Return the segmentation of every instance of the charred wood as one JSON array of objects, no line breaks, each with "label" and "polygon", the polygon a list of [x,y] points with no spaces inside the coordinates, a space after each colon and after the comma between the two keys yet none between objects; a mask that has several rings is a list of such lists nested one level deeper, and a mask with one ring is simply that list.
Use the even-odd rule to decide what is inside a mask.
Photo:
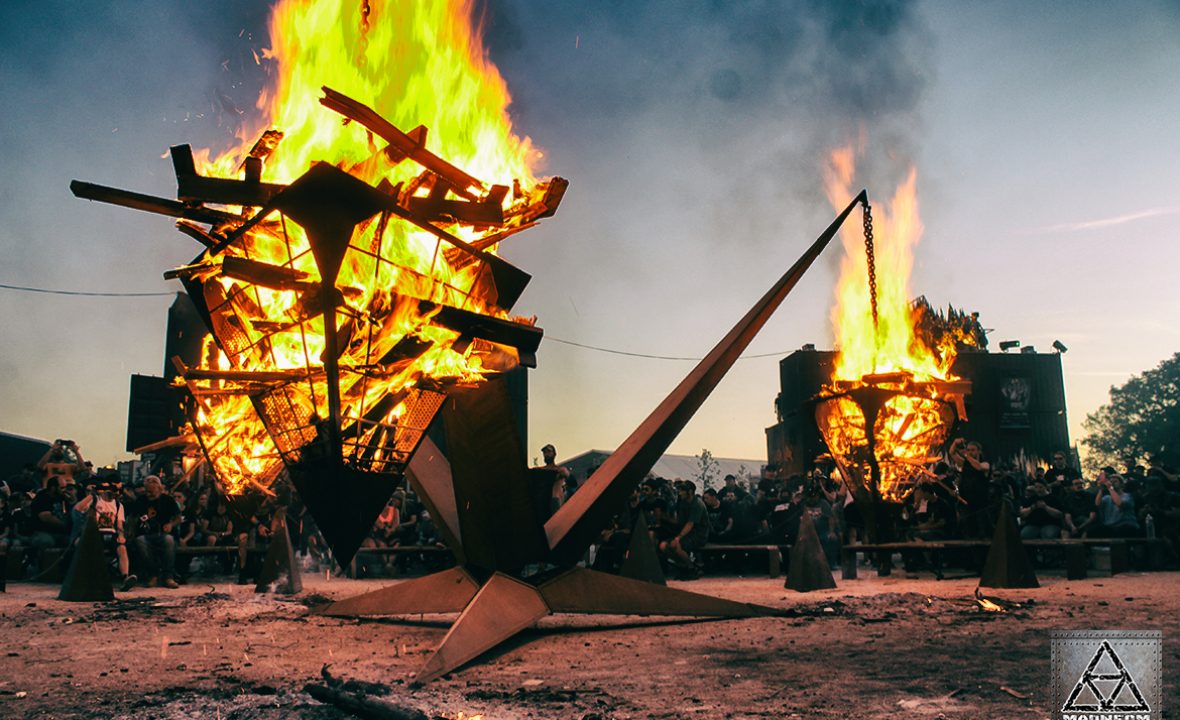
[{"label": "charred wood", "polygon": [[203,177],[197,173],[190,145],[181,145],[170,148],[178,185],[178,197],[182,200],[246,206],[263,206],[286,186],[260,182],[261,170],[261,160],[254,159],[256,165],[252,173],[249,162],[245,165],[247,172],[247,180],[239,180]]},{"label": "charred wood", "polygon": [[182,218],[215,226],[230,223],[240,223],[243,218],[234,214],[201,206],[95,184],[82,181],[75,180],[70,183],[71,190],[76,197],[173,217]]},{"label": "charred wood", "polygon": [[411,158],[424,167],[447,180],[454,188],[455,193],[472,201],[478,198],[468,189],[473,187],[483,189],[484,185],[479,180],[430,152],[371,108],[339,92],[325,86],[323,90],[325,95],[320,101],[322,105],[346,117],[359,123],[387,141],[399,152]]}]

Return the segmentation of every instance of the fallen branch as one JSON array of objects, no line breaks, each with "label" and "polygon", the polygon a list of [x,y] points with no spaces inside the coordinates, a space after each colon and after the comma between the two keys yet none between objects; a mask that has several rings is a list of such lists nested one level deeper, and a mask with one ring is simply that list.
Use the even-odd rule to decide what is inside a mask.
[{"label": "fallen branch", "polygon": [[427,715],[416,709],[370,699],[360,695],[339,690],[323,685],[309,683],[304,686],[304,692],[320,702],[332,705],[356,717],[368,720],[429,720]]}]

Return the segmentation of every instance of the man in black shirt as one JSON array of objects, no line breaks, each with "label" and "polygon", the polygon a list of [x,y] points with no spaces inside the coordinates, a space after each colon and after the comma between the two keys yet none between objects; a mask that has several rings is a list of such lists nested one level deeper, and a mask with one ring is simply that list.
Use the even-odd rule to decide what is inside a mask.
[{"label": "man in black shirt", "polygon": [[1027,490],[1019,512],[1022,524],[1020,535],[1022,539],[1056,539],[1060,537],[1065,514],[1059,503],[1043,482],[1034,482]]},{"label": "man in black shirt", "polygon": [[41,550],[52,547],[65,547],[69,537],[69,509],[64,492],[66,478],[56,475],[48,477],[46,487],[37,494],[30,509],[31,517],[30,527],[32,531],[30,545],[37,550]]},{"label": "man in black shirt", "polygon": [[1079,472],[1067,465],[1065,452],[1058,451],[1053,454],[1050,467],[1045,471],[1043,480],[1050,492],[1056,495],[1071,487],[1073,479],[1081,477]]},{"label": "man in black shirt", "polygon": [[970,539],[990,537],[994,530],[994,526],[990,504],[990,464],[982,459],[982,445],[976,441],[966,442],[960,437],[952,442],[949,453],[951,464],[957,469],[959,476],[958,492],[967,505],[960,508],[960,527],[964,537]]},{"label": "man in black shirt", "polygon": [[159,582],[170,589],[178,587],[175,577],[175,540],[172,534],[173,527],[179,520],[180,510],[173,497],[165,493],[162,482],[158,476],[150,475],[144,481],[145,494],[136,504],[130,515],[136,519],[135,542],[144,566],[144,573],[149,579],[146,584],[151,588]]},{"label": "man in black shirt", "polygon": [[681,569],[680,579],[695,579],[699,573],[688,554],[706,543],[708,539],[709,525],[707,509],[703,502],[696,494],[695,484],[690,481],[682,481],[678,488],[680,514],[678,515],[679,529],[674,537],[659,544],[659,549],[667,558]]}]

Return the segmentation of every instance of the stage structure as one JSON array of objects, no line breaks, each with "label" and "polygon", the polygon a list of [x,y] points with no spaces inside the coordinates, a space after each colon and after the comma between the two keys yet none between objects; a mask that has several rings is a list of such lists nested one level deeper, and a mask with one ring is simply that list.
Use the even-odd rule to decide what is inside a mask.
[{"label": "stage structure", "polygon": [[[351,559],[396,486],[407,477],[427,506],[459,563],[452,569],[333,603],[324,614],[350,616],[460,612],[460,616],[415,679],[424,683],[463,665],[551,612],[732,617],[772,614],[777,610],[697,594],[577,567],[586,550],[820,254],[858,203],[869,206],[862,190],[794,264],[563,507],[550,516],[546,494],[534,491],[549,480],[526,468],[502,373],[534,362],[542,332],[531,323],[507,315],[530,277],[486,249],[554,212],[567,185],[560,177],[514,193],[506,207],[507,186],[488,186],[425,149],[425,127],[405,134],[359,102],[326,88],[321,103],[390,143],[374,155],[386,164],[416,163],[422,171],[397,184],[361,180],[356,168],[318,163],[288,185],[261,183],[261,165],[282,137],[267,133],[242,165],[243,181],[201,176],[186,145],[171,149],[179,187],[177,202],[75,181],[75,195],[177,217],[177,228],[207,246],[191,264],[165,274],[181,280],[215,339],[202,366],[177,368],[189,396],[189,421],[211,467],[227,490],[264,492],[285,467],[340,563]],[[423,232],[433,241],[425,254],[407,259],[407,246],[420,245]],[[426,434],[437,415],[441,420],[441,447]],[[483,233],[467,241],[458,236],[458,226]],[[434,372],[448,362],[458,369]]]}]

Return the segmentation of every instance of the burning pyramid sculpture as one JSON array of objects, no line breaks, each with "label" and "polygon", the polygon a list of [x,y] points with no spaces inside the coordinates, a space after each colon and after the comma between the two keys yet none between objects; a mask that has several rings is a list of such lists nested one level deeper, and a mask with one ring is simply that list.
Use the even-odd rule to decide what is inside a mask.
[{"label": "burning pyramid sculpture", "polygon": [[[190,264],[165,274],[181,280],[214,340],[200,368],[179,367],[189,396],[189,415],[195,437],[221,485],[234,496],[251,487],[264,494],[285,467],[340,563],[348,564],[389,498],[450,389],[534,362],[542,333],[532,322],[507,315],[531,278],[486,248],[554,213],[568,183],[559,177],[516,192],[507,208],[508,186],[486,185],[425,149],[425,127],[406,135],[367,107],[326,87],[321,102],[389,143],[373,155],[387,165],[417,164],[422,172],[395,186],[384,179],[375,187],[338,166],[319,162],[288,186],[261,183],[262,163],[282,138],[276,131],[263,135],[243,164],[244,180],[200,176],[188,145],[171,148],[178,186],[177,202],[77,181],[70,185],[76,196],[179,217],[177,228],[207,246]],[[448,229],[459,225],[483,231],[473,244]],[[209,203],[239,208],[240,212],[211,208]]]},{"label": "burning pyramid sculpture", "polygon": [[[284,466],[340,563],[348,563],[402,477],[414,486],[458,560],[458,567],[334,603],[324,613],[349,616],[460,612],[457,621],[415,679],[423,683],[457,668],[552,612],[733,617],[773,614],[777,611],[589,570],[576,565],[612,515],[652,467],[828,243],[865,194],[862,190],[801,257],[567,502],[552,517],[536,498],[511,414],[503,372],[534,363],[542,332],[531,323],[507,316],[530,277],[485,249],[554,212],[568,184],[559,177],[515,193],[506,210],[507,186],[487,186],[424,149],[425,128],[406,134],[357,101],[326,88],[322,103],[389,143],[375,152],[394,164],[410,160],[423,169],[404,184],[369,184],[342,168],[321,162],[285,187],[261,182],[261,164],[280,138],[265,134],[243,165],[243,181],[200,176],[187,146],[172,148],[180,198],[175,201],[74,181],[75,195],[177,217],[179,229],[207,246],[191,264],[166,274],[182,281],[213,335],[205,363],[182,371],[194,434],[223,487],[234,493],[252,485],[264,493]],[[405,250],[423,231],[436,241],[430,253],[413,255]],[[460,224],[485,230],[469,243],[447,229]],[[442,447],[426,435],[436,416],[442,420]],[[242,208],[240,213],[210,207],[209,203]]]}]

